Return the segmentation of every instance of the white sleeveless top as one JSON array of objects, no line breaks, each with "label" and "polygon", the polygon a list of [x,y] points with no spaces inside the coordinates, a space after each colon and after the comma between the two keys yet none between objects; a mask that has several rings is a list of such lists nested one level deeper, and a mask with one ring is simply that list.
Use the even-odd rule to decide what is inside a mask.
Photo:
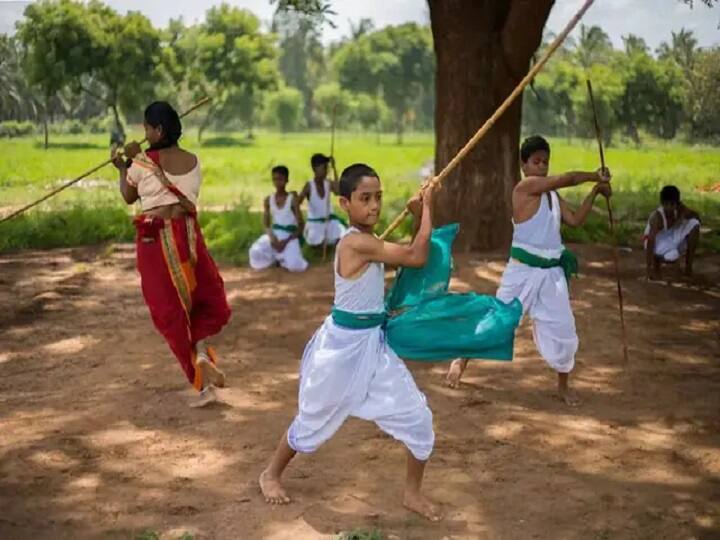
[{"label": "white sleeveless top", "polygon": [[[157,174],[158,166],[143,154],[139,154],[133,161],[132,165],[127,172],[127,183],[137,188],[142,210],[144,211],[163,206],[177,204],[180,199],[163,185]],[[202,180],[201,167],[198,159],[195,167],[187,173],[182,175],[175,175],[165,171],[165,176],[175,186],[196,206]]]},{"label": "white sleeveless top", "polygon": [[644,232],[644,238],[648,238],[651,228],[651,221],[656,211],[660,215],[662,220],[663,226],[663,230],[668,229],[668,222],[667,217],[662,206],[659,206],[655,212],[651,213],[648,219]]},{"label": "white sleeveless top", "polygon": [[564,248],[560,232],[560,228],[562,220],[559,198],[556,191],[549,192],[552,203],[552,208],[549,202],[547,194],[542,194],[539,207],[535,214],[528,220],[518,224],[513,221],[514,227],[512,245],[539,256],[547,258],[559,258]]},{"label": "white sleeveless top", "polygon": [[292,208],[294,193],[288,193],[284,206],[280,209],[277,205],[275,193],[269,196],[269,205],[273,224],[282,225],[282,226],[297,225],[297,220]]},{"label": "white sleeveless top", "polygon": [[310,196],[308,200],[308,218],[312,219],[319,218],[327,218],[329,214],[329,203],[328,198],[330,195],[330,183],[328,180],[324,180],[324,197],[320,198],[317,188],[315,180],[311,179],[309,182],[310,188]]},{"label": "white sleeveless top", "polygon": [[[334,307],[338,309],[352,313],[379,313],[385,311],[384,298],[385,281],[384,276],[384,264],[375,262],[369,264],[364,272],[358,277],[354,279],[343,278],[338,272],[338,255],[339,249],[336,249],[334,265],[335,296]],[[346,234],[361,233],[358,229],[351,227]]]}]

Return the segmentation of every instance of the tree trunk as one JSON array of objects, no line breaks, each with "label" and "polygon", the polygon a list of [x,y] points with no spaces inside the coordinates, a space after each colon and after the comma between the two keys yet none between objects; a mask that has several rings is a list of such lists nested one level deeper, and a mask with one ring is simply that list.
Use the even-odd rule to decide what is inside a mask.
[{"label": "tree trunk", "polygon": [[44,106],[43,124],[44,130],[44,149],[48,150],[49,144],[49,138],[48,121],[49,97],[46,96]]},{"label": "tree trunk", "polygon": [[[436,139],[435,169],[438,173],[492,114],[528,71],[531,57],[541,43],[542,32],[554,0],[428,0],[437,62],[435,127]],[[461,222],[461,231],[456,244],[459,249],[492,249],[509,245],[512,232],[512,189],[520,177],[519,157],[522,99],[518,99],[476,147],[445,181],[443,188],[435,197],[435,216],[438,223]]]},{"label": "tree trunk", "polygon": [[123,140],[125,139],[125,134],[124,127],[120,119],[119,112],[117,106],[117,102],[113,102],[111,105],[112,110],[116,124],[117,129]]},{"label": "tree trunk", "polygon": [[396,142],[399,146],[403,144],[403,127],[404,129],[403,114],[398,112],[396,115]]}]

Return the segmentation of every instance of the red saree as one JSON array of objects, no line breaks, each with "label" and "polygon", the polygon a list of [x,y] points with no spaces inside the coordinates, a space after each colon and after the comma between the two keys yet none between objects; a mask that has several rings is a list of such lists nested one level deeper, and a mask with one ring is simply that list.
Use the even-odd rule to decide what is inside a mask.
[{"label": "red saree", "polygon": [[[135,218],[137,259],[137,268],[141,277],[142,292],[155,326],[168,343],[179,362],[189,382],[198,390],[203,389],[202,372],[197,368],[197,342],[218,333],[229,320],[231,313],[226,297],[223,282],[216,266],[207,249],[195,214],[172,219],[165,219],[152,216],[141,215]],[[216,363],[217,359],[213,349],[208,350],[212,362]]]}]

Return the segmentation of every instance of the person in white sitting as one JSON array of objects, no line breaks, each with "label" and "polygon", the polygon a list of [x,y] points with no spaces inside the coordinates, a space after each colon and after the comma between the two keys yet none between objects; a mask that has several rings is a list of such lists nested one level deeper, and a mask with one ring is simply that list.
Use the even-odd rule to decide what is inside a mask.
[{"label": "person in white sitting", "polygon": [[308,205],[307,220],[304,231],[305,242],[310,246],[321,246],[326,243],[332,247],[342,238],[347,228],[343,219],[332,212],[331,194],[338,195],[338,180],[328,180],[328,164],[334,165],[333,158],[318,153],[311,156],[311,164],[313,171],[313,179],[307,182],[300,193],[299,204],[307,199]]},{"label": "person in white sitting", "polygon": [[651,213],[646,226],[643,239],[646,252],[647,272],[647,279],[652,280],[661,279],[661,264],[675,262],[684,254],[685,258],[685,273],[686,277],[692,277],[695,252],[699,241],[700,231],[700,215],[686,206],[682,203],[679,189],[675,186],[670,185],[662,188],[660,195],[660,206]]},{"label": "person in white sitting", "polygon": [[296,192],[287,192],[286,187],[289,180],[289,171],[287,167],[280,165],[272,168],[272,178],[276,191],[264,200],[264,219],[265,233],[259,239],[254,242],[249,251],[249,258],[250,266],[256,270],[262,270],[276,264],[291,272],[302,272],[307,269],[308,263],[302,253],[300,243],[303,221]]}]

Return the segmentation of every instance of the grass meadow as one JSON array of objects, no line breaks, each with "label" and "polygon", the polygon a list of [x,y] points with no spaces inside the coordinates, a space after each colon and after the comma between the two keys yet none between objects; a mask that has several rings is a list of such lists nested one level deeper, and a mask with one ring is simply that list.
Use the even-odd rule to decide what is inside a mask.
[{"label": "grass meadow", "polygon": [[[203,211],[201,218],[209,245],[215,256],[226,262],[243,263],[250,243],[261,231],[260,201],[272,190],[269,171],[273,165],[286,164],[291,170],[290,189],[299,190],[311,174],[308,157],[315,152],[329,153],[329,134],[320,132],[286,134],[259,132],[251,142],[239,134],[208,134],[201,145],[192,131],[183,142],[185,147],[200,156],[204,177],[200,206]],[[648,214],[657,204],[657,193],[663,185],[673,183],[681,189],[685,203],[702,213],[705,228],[701,248],[708,251],[720,251],[720,193],[706,193],[701,190],[720,182],[720,150],[712,147],[653,142],[639,147],[611,147],[606,150],[606,160],[614,175],[614,203],[620,244],[637,246]],[[135,210],[123,205],[117,190],[117,173],[110,164],[25,216],[0,225],[0,253],[29,248],[47,248],[132,240],[133,230],[129,217]],[[59,184],[93,167],[108,157],[107,136],[79,134],[51,137],[51,148],[45,150],[39,137],[4,140],[0,169],[0,211],[5,212],[33,200]],[[335,153],[340,168],[352,162],[363,161],[375,167],[383,179],[387,202],[384,211],[384,221],[392,218],[419,184],[421,167],[433,156],[433,135],[429,133],[408,134],[403,145],[397,145],[392,134],[369,134],[341,132],[336,135]],[[597,149],[592,141],[552,140],[551,170],[556,173],[570,170],[593,169],[598,166]],[[583,228],[565,231],[566,240],[580,242],[609,242],[605,209],[597,203],[596,211]],[[588,185],[565,191],[564,197],[578,203],[587,191]],[[128,138],[140,138],[141,134],[136,128]]]}]

